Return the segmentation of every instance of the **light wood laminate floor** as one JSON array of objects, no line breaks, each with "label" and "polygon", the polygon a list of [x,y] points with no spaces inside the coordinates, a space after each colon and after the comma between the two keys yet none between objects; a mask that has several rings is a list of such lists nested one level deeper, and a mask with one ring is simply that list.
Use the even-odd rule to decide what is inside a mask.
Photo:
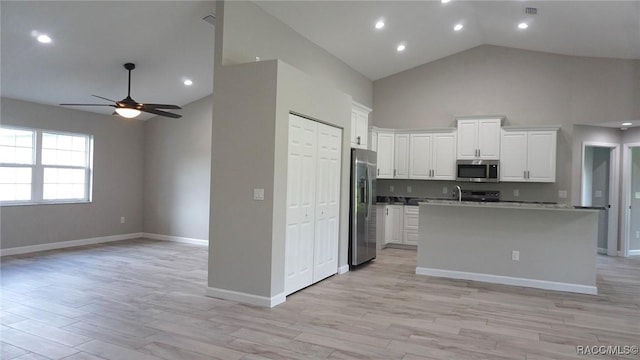
[{"label": "light wood laminate floor", "polygon": [[640,259],[598,257],[598,296],[574,294],[435,278],[415,275],[416,251],[385,248],[373,263],[356,271],[333,277],[288,297],[286,302],[272,309],[244,305],[203,296],[207,277],[207,248],[202,246],[147,240],[134,240],[2,258],[0,331],[1,359],[135,360],[143,359],[530,359],[640,358],[636,356],[580,356],[576,354],[576,345],[640,345]]}]

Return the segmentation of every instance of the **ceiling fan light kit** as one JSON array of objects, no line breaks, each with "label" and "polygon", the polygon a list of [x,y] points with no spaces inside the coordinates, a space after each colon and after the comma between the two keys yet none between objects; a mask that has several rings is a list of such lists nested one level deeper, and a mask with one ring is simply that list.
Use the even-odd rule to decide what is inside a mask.
[{"label": "ceiling fan light kit", "polygon": [[143,112],[149,113],[161,116],[176,118],[180,118],[181,115],[165,111],[159,109],[181,109],[181,106],[166,104],[159,104],[139,103],[132,99],[130,95],[131,89],[131,71],[135,69],[135,64],[131,63],[127,63],[123,66],[128,72],[128,88],[127,97],[120,101],[116,101],[97,95],[92,95],[92,96],[105,100],[114,102],[116,104],[59,104],[63,106],[107,106],[114,107],[117,115],[127,118],[134,118],[138,116]]}]

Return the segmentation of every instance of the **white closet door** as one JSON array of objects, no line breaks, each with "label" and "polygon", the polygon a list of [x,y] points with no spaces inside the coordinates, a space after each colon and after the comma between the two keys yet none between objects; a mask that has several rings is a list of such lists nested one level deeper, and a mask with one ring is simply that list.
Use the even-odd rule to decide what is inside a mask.
[{"label": "white closet door", "polygon": [[285,251],[285,293],[290,294],[311,284],[313,280],[313,260],[315,229],[316,158],[317,150],[317,123],[294,115],[289,115],[289,124],[288,166],[286,230]]},{"label": "white closet door", "polygon": [[318,140],[316,188],[316,211],[314,259],[313,283],[337,273],[338,263],[337,264],[339,235],[339,209],[342,133],[341,129],[318,123]]}]

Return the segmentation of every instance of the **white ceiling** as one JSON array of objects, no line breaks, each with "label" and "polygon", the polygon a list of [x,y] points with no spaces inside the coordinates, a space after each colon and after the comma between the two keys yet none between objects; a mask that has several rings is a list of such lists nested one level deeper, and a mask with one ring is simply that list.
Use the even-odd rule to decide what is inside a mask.
[{"label": "white ceiling", "polygon": [[[446,4],[436,1],[259,1],[259,6],[372,80],[376,80],[419,65],[483,44],[488,44],[563,54],[583,56],[640,59],[640,1],[464,1],[453,0]],[[382,17],[386,22],[385,29],[378,31],[373,28],[376,20]],[[407,49],[402,53],[397,53],[394,48],[402,41],[406,41]],[[525,15],[524,7],[534,7],[538,9],[538,15]],[[525,20],[530,26],[526,31],[518,30],[516,25]],[[465,25],[461,32],[454,32],[453,27],[457,22]]]},{"label": "white ceiling", "polygon": [[[1,1],[1,96],[53,105],[64,103],[106,103],[90,95],[98,95],[115,100],[120,100],[127,96],[127,72],[122,65],[127,62],[136,63],[136,69],[132,71],[132,97],[139,102],[183,105],[212,93],[213,85],[213,65],[214,27],[201,19],[215,9],[212,1],[66,1]],[[32,35],[33,30],[49,34],[54,42],[45,45],[38,43]],[[114,109],[109,107],[73,108],[110,114]],[[187,88],[182,82],[186,76],[195,82]]]},{"label": "white ceiling", "polygon": [[[132,97],[139,102],[168,103],[183,105],[212,93],[214,28],[201,19],[214,10],[214,1],[1,1],[1,87],[1,96],[47,104],[100,102],[91,93],[119,101],[126,96],[127,73],[122,66],[125,62],[134,62],[137,67],[132,74]],[[259,1],[258,5],[372,80],[378,79],[483,44],[490,44],[572,55],[640,59],[640,1],[452,1],[444,6],[438,1]],[[54,42],[47,45],[38,44],[32,35],[33,30],[48,33]],[[379,17],[384,17],[387,25],[382,31],[375,31],[372,26]],[[538,16],[524,15],[524,6],[538,7]],[[407,41],[407,51],[398,54],[394,49],[400,41]],[[111,114],[112,107],[77,109]],[[525,31],[515,30],[519,21],[528,21],[531,26]],[[451,29],[459,21],[466,26],[457,34]],[[186,77],[193,79],[194,85],[186,88],[181,81]]]}]

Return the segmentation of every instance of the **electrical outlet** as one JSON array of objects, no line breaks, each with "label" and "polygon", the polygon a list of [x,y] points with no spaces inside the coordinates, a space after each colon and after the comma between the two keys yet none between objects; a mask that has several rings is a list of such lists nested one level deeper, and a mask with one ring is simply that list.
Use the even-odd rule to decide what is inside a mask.
[{"label": "electrical outlet", "polygon": [[126,219],[124,218],[126,217],[122,216],[120,218],[120,223],[123,224],[124,224]]},{"label": "electrical outlet", "polygon": [[602,190],[596,190],[594,196],[597,198],[601,198],[602,196]]},{"label": "electrical outlet", "polygon": [[407,192],[410,193],[412,192],[412,186],[407,186]]},{"label": "electrical outlet", "polygon": [[445,185],[445,187],[443,187],[442,192],[442,194],[446,194],[448,193],[448,189]]},{"label": "electrical outlet", "polygon": [[511,259],[514,261],[519,261],[520,255],[519,251],[515,250],[513,252],[512,250]]},{"label": "electrical outlet", "polygon": [[393,191],[395,190],[393,185],[390,185],[389,187],[389,191],[391,192],[395,192]]},{"label": "electrical outlet", "polygon": [[253,200],[258,201],[263,201],[265,196],[265,194],[264,189],[260,188],[254,188],[253,191]]},{"label": "electrical outlet", "polygon": [[636,238],[639,239],[640,239],[640,231],[636,231]]},{"label": "electrical outlet", "polygon": [[566,199],[567,197],[567,191],[565,190],[559,190],[558,192],[558,196],[559,198]]},{"label": "electrical outlet", "polygon": [[513,192],[513,196],[515,197],[519,197],[519,189],[514,189]]}]

